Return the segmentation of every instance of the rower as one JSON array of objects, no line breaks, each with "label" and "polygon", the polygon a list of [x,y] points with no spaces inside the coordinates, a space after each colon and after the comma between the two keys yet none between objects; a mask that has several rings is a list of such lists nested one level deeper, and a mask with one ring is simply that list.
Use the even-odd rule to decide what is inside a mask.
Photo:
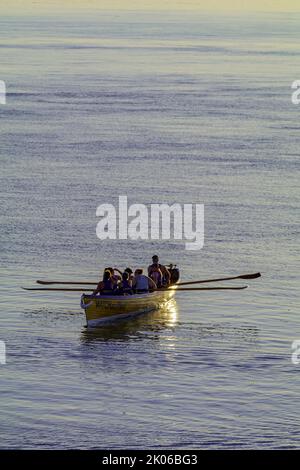
[{"label": "rower", "polygon": [[134,280],[132,285],[135,290],[136,293],[144,293],[149,292],[149,289],[156,289],[157,287],[154,281],[149,277],[143,274],[143,269],[136,269],[135,274]]},{"label": "rower", "polygon": [[120,274],[121,278],[120,279],[122,278],[123,274],[124,273],[128,273],[129,277],[129,281],[130,280],[132,281],[134,277],[133,272],[133,270],[129,267],[128,267],[123,271],[125,272],[123,272],[117,268],[114,268],[114,271],[116,271]]},{"label": "rower", "polygon": [[129,267],[127,267],[124,272],[124,273],[128,273],[129,277],[129,280],[133,281],[134,277],[133,270]]},{"label": "rower", "polygon": [[154,264],[153,264],[151,269],[151,273],[149,277],[155,282],[158,288],[162,287],[163,277],[163,276],[158,263]]},{"label": "rower", "polygon": [[150,277],[152,273],[153,272],[154,272],[158,269],[161,271],[162,275],[162,280],[161,284],[164,286],[168,286],[170,283],[171,276],[169,271],[168,270],[164,265],[160,264],[159,263],[159,257],[156,255],[155,254],[152,258],[152,262],[154,262],[148,268],[148,276]]},{"label": "rower", "polygon": [[104,269],[106,270],[104,271],[109,271],[111,275],[111,279],[115,287],[117,287],[118,283],[121,281],[121,277],[120,275],[115,273],[115,271],[117,271],[121,273],[119,274],[122,274],[119,270],[115,268],[109,267]]},{"label": "rower", "polygon": [[133,293],[132,285],[132,281],[130,280],[128,272],[125,271],[122,275],[122,280],[119,285],[118,288],[117,294],[120,295],[132,295]]},{"label": "rower", "polygon": [[103,280],[98,283],[97,288],[93,291],[92,295],[95,295],[99,293],[102,295],[113,295],[115,290],[115,284],[112,279],[111,272],[107,270],[105,272],[104,270]]}]

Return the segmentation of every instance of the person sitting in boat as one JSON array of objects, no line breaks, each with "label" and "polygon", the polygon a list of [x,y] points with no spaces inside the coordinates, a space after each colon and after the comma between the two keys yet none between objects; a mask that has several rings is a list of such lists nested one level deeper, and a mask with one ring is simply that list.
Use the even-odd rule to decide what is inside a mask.
[{"label": "person sitting in boat", "polygon": [[129,277],[129,280],[133,281],[134,276],[133,274],[133,270],[131,268],[127,267],[124,271],[125,272],[120,271],[118,268],[114,268],[114,271],[116,271],[121,275],[121,279],[124,273],[128,273]]},{"label": "person sitting in boat", "polygon": [[162,275],[162,280],[161,284],[164,286],[168,286],[170,283],[171,276],[170,273],[167,268],[163,265],[159,263],[159,257],[156,255],[155,254],[152,258],[152,266],[151,264],[148,268],[148,276],[151,277],[152,272],[156,272],[154,271],[158,269],[157,268],[161,271]]},{"label": "person sitting in boat", "polygon": [[163,276],[158,263],[154,264],[152,266],[151,272],[149,277],[153,280],[158,288],[162,287],[163,277]]},{"label": "person sitting in boat", "polygon": [[118,287],[118,295],[133,295],[132,280],[130,280],[128,272],[125,271],[122,275],[122,280],[119,284]]},{"label": "person sitting in boat", "polygon": [[124,272],[124,273],[128,273],[129,277],[129,280],[133,281],[134,277],[133,270],[129,267],[127,267]]},{"label": "person sitting in boat", "polygon": [[143,269],[136,269],[134,279],[132,285],[136,293],[142,293],[149,292],[149,289],[156,289],[157,287],[155,283],[150,277],[143,274]]},{"label": "person sitting in boat", "polygon": [[116,289],[116,285],[113,280],[111,274],[112,273],[108,270],[104,270],[103,280],[98,283],[97,288],[93,291],[92,295],[96,295],[100,293],[100,295],[112,295],[114,294]]},{"label": "person sitting in boat", "polygon": [[[109,271],[111,275],[111,279],[115,287],[117,287],[118,284],[121,280],[121,275],[115,273],[115,271],[120,271],[115,268],[109,267],[107,268],[105,268],[104,274],[105,272],[105,271]],[[121,272],[120,274],[122,274]]]}]

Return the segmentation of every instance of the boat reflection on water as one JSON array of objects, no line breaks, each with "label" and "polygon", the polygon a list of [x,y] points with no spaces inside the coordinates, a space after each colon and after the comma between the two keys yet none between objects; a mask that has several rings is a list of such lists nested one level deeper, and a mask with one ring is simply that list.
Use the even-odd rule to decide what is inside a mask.
[{"label": "boat reflection on water", "polygon": [[166,329],[174,328],[178,322],[178,310],[176,302],[173,298],[164,307],[150,312],[137,314],[121,319],[117,319],[113,321],[104,322],[101,326],[93,328],[87,328],[82,332],[81,339],[83,342],[104,341],[127,341],[143,339],[143,338],[151,336],[152,339],[157,339],[159,338],[158,334],[161,330]]}]

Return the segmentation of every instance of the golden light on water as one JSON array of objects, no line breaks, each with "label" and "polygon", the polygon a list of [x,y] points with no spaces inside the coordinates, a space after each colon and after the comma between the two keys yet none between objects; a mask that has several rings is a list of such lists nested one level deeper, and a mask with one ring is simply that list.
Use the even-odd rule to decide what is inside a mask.
[{"label": "golden light on water", "polygon": [[170,301],[167,307],[168,315],[168,322],[169,326],[175,326],[178,321],[178,310],[177,305],[175,300],[171,300],[173,301]]}]

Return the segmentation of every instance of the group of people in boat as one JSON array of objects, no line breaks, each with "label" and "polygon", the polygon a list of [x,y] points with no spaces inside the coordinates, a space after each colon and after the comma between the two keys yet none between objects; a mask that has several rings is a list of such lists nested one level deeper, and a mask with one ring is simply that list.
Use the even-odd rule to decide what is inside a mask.
[{"label": "group of people in boat", "polygon": [[134,272],[130,267],[126,268],[123,272],[116,268],[109,267],[104,270],[103,279],[98,284],[95,290],[93,291],[93,295],[129,295],[149,292],[155,289],[170,286],[171,275],[167,267],[159,263],[159,257],[155,254],[152,258],[152,263],[148,268],[148,275],[144,274],[143,269],[136,269]]}]

